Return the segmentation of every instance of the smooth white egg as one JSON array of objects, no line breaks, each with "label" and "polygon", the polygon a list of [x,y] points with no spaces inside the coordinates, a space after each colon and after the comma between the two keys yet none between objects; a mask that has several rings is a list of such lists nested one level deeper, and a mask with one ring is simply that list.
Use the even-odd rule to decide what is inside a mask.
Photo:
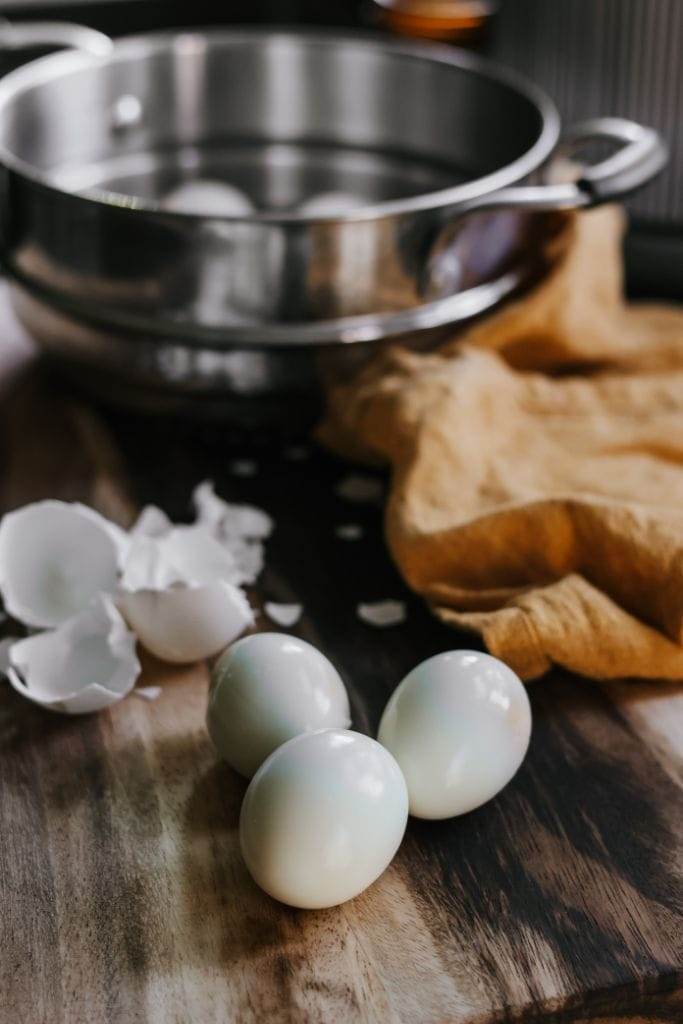
[{"label": "smooth white egg", "polygon": [[183,182],[165,195],[162,201],[164,209],[174,212],[203,216],[232,216],[236,217],[249,216],[254,210],[253,204],[248,196],[238,188],[221,181],[199,178]]},{"label": "smooth white egg", "polygon": [[347,693],[339,674],[329,660],[311,644],[292,636],[275,633],[258,633],[237,641],[222,656],[214,667],[207,716],[208,731],[219,754],[241,774],[250,778],[272,751],[288,740],[301,733],[330,728],[347,728],[350,724],[350,711]]},{"label": "smooth white egg", "polygon": [[404,835],[408,813],[408,795],[402,773],[391,754],[371,738],[351,731],[337,729],[299,735],[274,751],[257,772],[245,795],[240,818],[240,843],[246,865],[256,883],[274,898],[295,907],[311,909],[336,906],[358,895],[380,876],[392,860]]},{"label": "smooth white egg", "polygon": [[439,654],[423,662],[407,675],[390,698],[381,720],[378,740],[394,755],[404,774],[409,791],[411,815],[427,819],[443,819],[471,811],[491,799],[512,779],[525,757],[531,734],[531,710],[525,687],[515,673],[501,661],[485,653],[462,650]]}]

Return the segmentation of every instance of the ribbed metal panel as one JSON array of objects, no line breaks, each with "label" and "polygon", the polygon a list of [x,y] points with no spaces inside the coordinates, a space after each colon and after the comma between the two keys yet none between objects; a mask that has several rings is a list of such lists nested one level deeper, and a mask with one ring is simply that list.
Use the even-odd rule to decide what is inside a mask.
[{"label": "ribbed metal panel", "polygon": [[671,162],[666,171],[631,202],[631,208],[640,215],[654,220],[683,223],[683,0],[504,0],[496,27],[493,49],[497,58],[516,67],[544,86],[558,104],[566,122],[591,116],[616,114],[631,117],[660,129],[671,149]]}]

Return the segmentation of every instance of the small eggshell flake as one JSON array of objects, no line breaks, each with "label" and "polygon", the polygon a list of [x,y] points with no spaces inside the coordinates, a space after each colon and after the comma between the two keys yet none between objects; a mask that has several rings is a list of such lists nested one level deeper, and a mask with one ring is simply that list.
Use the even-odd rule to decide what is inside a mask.
[{"label": "small eggshell flake", "polygon": [[406,619],[406,607],[404,602],[391,599],[370,603],[362,603],[357,606],[357,614],[362,621],[377,628],[385,628],[403,623]]},{"label": "small eggshell flake", "polygon": [[344,500],[354,503],[379,503],[384,495],[384,487],[381,480],[374,477],[359,475],[350,475],[340,480],[335,489],[337,495]]},{"label": "small eggshell flake", "polygon": [[98,711],[119,701],[131,691],[140,673],[140,665],[135,652],[136,640],[110,598],[100,594],[85,610],[53,630],[44,632],[15,643],[10,650],[10,667],[7,675],[15,690],[28,699],[50,710],[71,714],[80,714]]},{"label": "small eggshell flake", "polygon": [[224,653],[214,668],[207,717],[207,728],[218,753],[243,776],[251,777],[269,754],[284,742],[302,733],[329,728],[347,728],[350,724],[350,712],[347,692],[337,670],[320,651],[301,639],[279,633],[257,633],[239,640]]},{"label": "small eggshell flake", "polygon": [[146,686],[144,687],[136,687],[132,692],[133,695],[147,702],[154,702],[161,696],[162,690],[162,686]]},{"label": "small eggshell flake", "polygon": [[195,488],[192,498],[197,515],[197,522],[211,531],[217,539],[238,538],[252,540],[263,540],[270,536],[274,525],[270,516],[260,508],[246,504],[230,503],[218,496],[211,481],[204,481]]},{"label": "small eggshell flake", "polygon": [[264,610],[267,616],[275,623],[285,628],[291,628],[298,622],[301,617],[303,610],[303,605],[294,603],[289,604],[287,603],[265,602],[264,606]]},{"label": "small eggshell flake", "polygon": [[84,609],[97,593],[114,591],[117,585],[119,561],[122,555],[123,533],[93,510],[81,505],[49,500],[31,504],[4,517],[0,526],[0,586],[6,609],[17,620],[34,627],[54,627]]},{"label": "small eggshell flake", "polygon": [[254,210],[253,204],[247,195],[239,189],[222,181],[198,178],[184,182],[166,194],[162,201],[163,208],[169,211],[208,217],[238,217],[249,216]]},{"label": "small eggshell flake", "polygon": [[165,535],[173,528],[172,522],[163,510],[152,504],[143,507],[130,531],[130,537],[133,538],[141,536],[158,537]]},{"label": "small eggshell flake", "polygon": [[491,799],[512,779],[525,757],[531,734],[531,710],[525,687],[513,671],[501,661],[484,653],[463,650],[438,654],[419,665],[405,677],[391,697],[381,718],[378,739],[394,755],[404,774],[410,797],[410,813],[420,818],[441,819],[467,813]]},{"label": "small eggshell flake", "polygon": [[348,730],[332,729],[298,736],[281,746],[262,764],[246,791],[240,818],[240,843],[246,865],[257,884],[275,899],[295,907],[312,909],[335,906],[357,896],[381,875],[393,858],[405,833],[408,811],[408,797],[402,773],[391,754],[371,738]]},{"label": "small eggshell flake", "polygon": [[340,539],[347,541],[354,541],[362,539],[364,531],[360,525],[355,523],[349,523],[347,524],[341,524],[335,528],[335,535]]},{"label": "small eggshell flake", "polygon": [[262,510],[251,505],[230,503],[216,495],[212,481],[205,481],[196,487],[193,493],[193,502],[197,516],[197,523],[206,529],[211,535],[234,559],[236,572],[234,582],[242,584],[254,583],[262,570],[264,561],[263,542],[271,533],[274,525],[270,516]]}]

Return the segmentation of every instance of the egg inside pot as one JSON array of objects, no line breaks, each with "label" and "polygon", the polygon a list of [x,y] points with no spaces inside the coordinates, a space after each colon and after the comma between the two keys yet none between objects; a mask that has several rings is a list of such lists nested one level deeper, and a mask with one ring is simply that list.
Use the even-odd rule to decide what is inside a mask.
[{"label": "egg inside pot", "polygon": [[378,740],[394,755],[404,774],[409,792],[411,815],[428,819],[443,819],[471,811],[492,798],[510,781],[522,763],[529,745],[531,729],[531,710],[525,687],[515,673],[501,661],[485,653],[460,650],[436,655],[419,665],[405,677],[391,697],[381,718]]},{"label": "egg inside pot", "polygon": [[347,728],[350,724],[349,700],[343,682],[331,662],[311,644],[290,635],[275,633],[259,633],[240,639],[225,652],[214,667],[207,716],[208,731],[219,754],[241,774],[250,778],[270,753],[286,741],[302,733],[327,728]]},{"label": "egg inside pot", "polygon": [[371,738],[351,731],[334,729],[300,735],[276,749],[257,771],[245,795],[240,818],[240,843],[246,865],[257,884],[273,897],[295,907],[312,909],[335,906],[357,896],[382,874],[398,849],[407,823],[408,797],[402,773],[391,754]]},{"label": "egg inside pot", "polygon": [[248,196],[239,189],[223,181],[197,178],[180,183],[163,197],[161,204],[168,211],[198,216],[235,217],[249,216],[255,209]]}]

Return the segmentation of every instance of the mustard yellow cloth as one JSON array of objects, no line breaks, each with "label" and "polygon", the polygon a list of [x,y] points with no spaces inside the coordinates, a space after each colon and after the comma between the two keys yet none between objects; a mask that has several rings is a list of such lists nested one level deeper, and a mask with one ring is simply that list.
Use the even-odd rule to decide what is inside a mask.
[{"label": "mustard yellow cloth", "polygon": [[332,389],[320,438],[344,455],[392,465],[392,483],[386,511],[386,535],[392,555],[410,586],[424,596],[441,620],[480,633],[489,651],[509,663],[525,680],[541,676],[553,663],[593,678],[683,678],[683,311],[656,305],[627,305],[622,298],[621,213],[611,207],[575,216],[566,223],[567,245],[551,273],[531,292],[472,327],[437,352],[422,355],[398,347],[377,357],[354,381]]}]

